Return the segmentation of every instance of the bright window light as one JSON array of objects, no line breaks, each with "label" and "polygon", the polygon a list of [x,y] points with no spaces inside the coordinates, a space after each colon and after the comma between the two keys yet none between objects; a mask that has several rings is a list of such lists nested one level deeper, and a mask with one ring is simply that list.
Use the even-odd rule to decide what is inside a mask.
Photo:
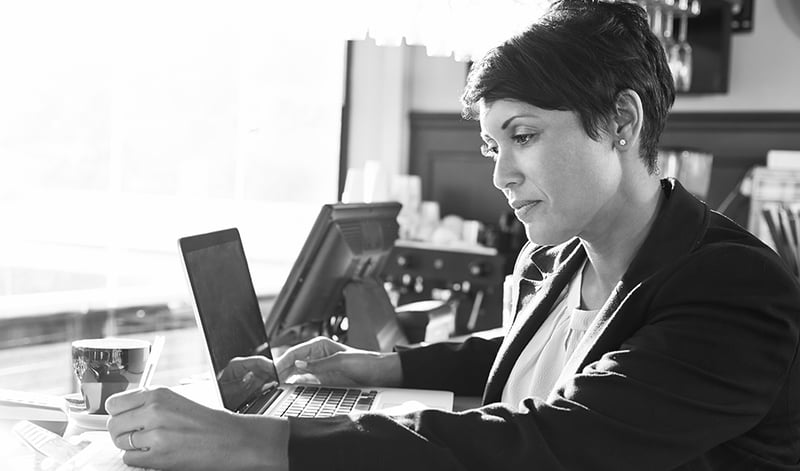
[{"label": "bright window light", "polygon": [[332,39],[323,25],[308,25],[302,6],[276,7],[277,2],[48,2],[3,2],[0,7],[0,168],[0,324],[4,319],[65,310],[87,310],[189,299],[177,252],[178,237],[235,226],[240,228],[258,292],[277,293],[321,204],[336,201],[346,42]]}]

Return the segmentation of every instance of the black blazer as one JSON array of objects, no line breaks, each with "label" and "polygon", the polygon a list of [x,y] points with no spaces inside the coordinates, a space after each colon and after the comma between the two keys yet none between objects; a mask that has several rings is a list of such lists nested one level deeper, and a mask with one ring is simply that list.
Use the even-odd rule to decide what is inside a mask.
[{"label": "black blazer", "polygon": [[550,311],[554,302],[587,255],[577,239],[555,247],[525,246],[514,269],[526,280],[521,287],[524,298],[514,324],[505,339],[486,340],[474,338],[458,345],[438,344],[401,353],[405,386],[454,390],[458,394],[483,395],[484,407],[459,413],[428,410],[401,418],[370,414],[357,418],[290,419],[290,469],[440,470],[449,469],[496,470],[500,469],[645,471],[662,470],[800,470],[800,366],[797,356],[800,333],[800,285],[771,250],[739,226],[694,198],[674,180],[663,180],[664,200],[654,225],[629,268],[579,344],[550,398],[526,398],[524,412],[497,402],[517,358]]}]

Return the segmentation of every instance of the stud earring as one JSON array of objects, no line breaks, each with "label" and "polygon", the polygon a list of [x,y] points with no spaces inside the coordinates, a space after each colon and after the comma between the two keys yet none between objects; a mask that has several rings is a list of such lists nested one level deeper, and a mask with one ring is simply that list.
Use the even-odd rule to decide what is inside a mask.
[{"label": "stud earring", "polygon": [[627,143],[626,139],[622,138],[618,140],[618,142],[620,146],[625,146]]}]

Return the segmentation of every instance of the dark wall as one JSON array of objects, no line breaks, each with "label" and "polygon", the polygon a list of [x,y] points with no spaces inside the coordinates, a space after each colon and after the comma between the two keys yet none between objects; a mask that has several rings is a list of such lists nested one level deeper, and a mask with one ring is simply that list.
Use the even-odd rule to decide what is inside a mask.
[{"label": "dark wall", "polygon": [[411,113],[411,124],[409,173],[422,176],[422,196],[424,200],[439,201],[441,215],[455,214],[468,219],[475,219],[487,223],[496,224],[501,213],[510,209],[501,193],[493,186],[491,177],[493,166],[491,161],[481,156],[479,151],[482,141],[479,135],[480,129],[477,122],[464,120],[457,114],[431,114]]}]

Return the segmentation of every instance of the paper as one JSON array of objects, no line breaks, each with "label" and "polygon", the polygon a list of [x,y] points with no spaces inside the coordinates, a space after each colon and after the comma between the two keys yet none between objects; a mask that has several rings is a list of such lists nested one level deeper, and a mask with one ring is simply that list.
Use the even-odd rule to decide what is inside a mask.
[{"label": "paper", "polygon": [[66,400],[61,396],[4,389],[0,389],[0,418],[7,420],[62,421],[67,422]]},{"label": "paper", "polygon": [[28,446],[45,456],[54,460],[59,463],[63,463],[75,456],[81,451],[81,447],[69,442],[61,436],[25,420],[17,423],[13,426],[12,431],[25,442]]},{"label": "paper", "polygon": [[126,465],[123,461],[123,457],[124,451],[117,448],[114,444],[108,432],[86,432],[80,435],[81,440],[86,440],[90,442],[88,446],[71,459],[59,467],[56,471],[140,471],[146,469]]},{"label": "paper", "polygon": [[800,151],[790,150],[769,150],[766,157],[767,163],[767,167],[773,169],[793,169],[795,170],[800,169]]}]

